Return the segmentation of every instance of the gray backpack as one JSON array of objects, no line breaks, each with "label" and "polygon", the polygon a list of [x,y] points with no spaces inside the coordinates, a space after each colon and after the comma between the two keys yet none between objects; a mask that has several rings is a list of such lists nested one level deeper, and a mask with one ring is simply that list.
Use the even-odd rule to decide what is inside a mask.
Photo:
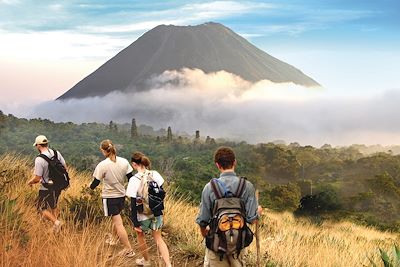
[{"label": "gray backpack", "polygon": [[[222,182],[215,178],[210,181],[211,186],[216,198],[213,204],[212,218],[209,226],[210,230],[206,237],[206,244],[207,248],[219,254],[221,261],[225,254],[230,255],[239,255],[241,250],[246,247],[249,246],[253,239],[253,234],[251,230],[247,225],[245,220],[246,216],[245,205],[241,199],[243,193],[246,185],[246,181],[244,177],[241,177],[238,188],[234,194],[226,189],[224,184]],[[221,191],[221,187],[223,188],[223,192]]]}]

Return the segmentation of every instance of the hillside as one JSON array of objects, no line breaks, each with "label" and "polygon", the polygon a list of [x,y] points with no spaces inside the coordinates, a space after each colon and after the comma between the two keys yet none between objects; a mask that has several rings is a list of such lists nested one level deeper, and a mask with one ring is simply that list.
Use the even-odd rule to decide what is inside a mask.
[{"label": "hillside", "polygon": [[[60,234],[55,235],[49,231],[50,227],[36,215],[34,203],[38,188],[27,187],[26,183],[32,172],[32,166],[29,158],[9,154],[0,157],[0,226],[0,261],[2,266],[130,266],[134,260],[125,260],[114,256],[121,246],[110,247],[104,243],[104,237],[110,226],[110,222],[101,215],[101,200],[99,194],[90,194],[81,188],[86,186],[91,179],[90,174],[77,172],[70,168],[72,179],[70,188],[63,195],[60,203],[65,224]],[[378,247],[389,251],[393,244],[400,242],[400,234],[378,231],[371,228],[358,226],[348,222],[334,223],[327,221],[318,226],[312,224],[307,220],[294,218],[292,214],[267,211],[260,224],[260,242],[262,254],[262,266],[286,266],[290,267],[311,266],[369,266],[368,257],[379,263]],[[174,266],[201,266],[203,250],[200,234],[194,221],[197,211],[197,207],[176,196],[174,192],[169,191],[169,197],[166,203],[166,223],[164,235],[170,248]],[[256,257],[255,252],[255,242],[253,242],[246,257],[250,267],[254,266]],[[127,227],[132,245],[136,245],[131,227]],[[157,265],[158,257],[154,255],[153,260]],[[156,255],[156,251],[153,246],[151,250]],[[80,207],[79,211],[74,208]]]},{"label": "hillside", "polygon": [[207,73],[215,72],[223,70],[237,75],[250,82],[254,82],[266,79],[276,83],[289,82],[306,86],[319,86],[319,84],[296,68],[271,56],[253,45],[245,39],[223,25],[216,23],[208,23],[195,26],[160,25],[149,31],[105,63],[95,71],[86,77],[58,98],[60,100],[105,95],[113,91],[140,91],[145,90],[150,86],[149,79],[168,70],[181,70],[182,68],[199,69]]},{"label": "hillside", "polygon": [[233,147],[237,154],[238,164],[236,170],[239,175],[245,176],[254,183],[260,192],[260,201],[264,206],[276,211],[296,211],[297,215],[311,217],[318,221],[329,219],[342,220],[350,220],[359,224],[372,226],[382,229],[400,232],[400,156],[387,153],[381,153],[365,156],[353,147],[343,147],[335,148],[328,145],[318,148],[293,143],[289,145],[268,143],[254,145],[209,137],[184,135],[178,135],[172,130],[169,137],[165,129],[155,130],[148,126],[141,125],[137,127],[137,135],[132,136],[131,125],[92,123],[77,124],[69,123],[57,123],[41,119],[22,119],[0,113],[0,145],[3,149],[0,154],[17,153],[34,158],[37,153],[31,144],[37,135],[44,134],[49,138],[51,146],[61,151],[69,164],[78,170],[92,172],[102,156],[98,148],[101,141],[109,138],[117,145],[118,155],[129,159],[133,151],[141,151],[150,156],[154,168],[166,174],[171,188],[179,193],[187,195],[192,203],[199,204],[202,188],[211,178],[219,175],[212,161],[212,154],[218,146],[224,145]]}]

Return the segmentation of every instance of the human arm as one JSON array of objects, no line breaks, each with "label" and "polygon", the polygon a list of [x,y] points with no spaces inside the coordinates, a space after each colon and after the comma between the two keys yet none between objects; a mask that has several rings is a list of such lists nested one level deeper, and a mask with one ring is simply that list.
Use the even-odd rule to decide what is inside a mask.
[{"label": "human arm", "polygon": [[32,178],[27,182],[28,185],[32,185],[40,182],[41,181],[44,174],[44,159],[37,157],[35,160],[35,165]]},{"label": "human arm", "polygon": [[93,174],[93,180],[89,187],[93,190],[100,184],[101,179],[104,179],[105,177],[105,173],[102,169],[102,163],[99,163],[96,167]]},{"label": "human arm", "polygon": [[136,203],[137,201],[137,193],[140,187],[141,181],[137,176],[133,176],[133,178],[129,180],[128,186],[126,191],[126,195],[131,198],[131,211],[130,218],[134,226],[135,231],[140,232],[142,232],[140,225],[140,224],[137,217],[138,211]]},{"label": "human arm", "polygon": [[126,176],[129,183],[130,178],[133,177],[133,169],[131,165],[128,160],[124,159],[126,163],[127,168],[126,172]]},{"label": "human arm", "polygon": [[100,184],[100,180],[94,177],[93,176],[93,180],[89,187],[91,187],[89,188],[93,190]]},{"label": "human arm", "polygon": [[246,181],[245,196],[245,201],[244,199],[245,204],[246,214],[246,219],[247,223],[254,224],[252,223],[257,223],[259,217],[259,213],[260,207],[262,211],[262,207],[258,205],[258,200],[257,200],[254,186],[248,181]]},{"label": "human arm", "polygon": [[128,180],[129,183],[130,178],[134,176],[133,175],[132,172],[130,172],[126,174],[126,176]]},{"label": "human arm", "polygon": [[211,202],[210,195],[211,191],[210,186],[208,183],[204,188],[202,192],[201,202],[200,204],[199,213],[196,219],[196,223],[200,226],[200,231],[203,237],[207,236],[208,229],[207,225],[208,226],[210,222],[212,216],[211,211]]},{"label": "human arm", "polygon": [[136,198],[132,197],[131,198],[131,213],[130,218],[132,222],[133,223],[135,228],[139,228],[140,226],[140,224],[137,217],[137,211]]},{"label": "human arm", "polygon": [[66,169],[67,169],[67,166],[65,160],[62,155],[58,150],[57,152],[58,158],[59,160]]},{"label": "human arm", "polygon": [[40,182],[40,181],[42,177],[37,175],[34,175],[27,183],[28,185],[32,185]]}]

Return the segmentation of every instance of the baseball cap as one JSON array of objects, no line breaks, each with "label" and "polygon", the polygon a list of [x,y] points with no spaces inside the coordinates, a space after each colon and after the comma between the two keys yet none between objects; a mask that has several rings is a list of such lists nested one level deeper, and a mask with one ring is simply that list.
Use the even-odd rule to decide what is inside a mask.
[{"label": "baseball cap", "polygon": [[40,145],[48,144],[48,138],[47,140],[46,136],[42,135],[40,135],[36,137],[35,142],[33,145],[33,146]]}]

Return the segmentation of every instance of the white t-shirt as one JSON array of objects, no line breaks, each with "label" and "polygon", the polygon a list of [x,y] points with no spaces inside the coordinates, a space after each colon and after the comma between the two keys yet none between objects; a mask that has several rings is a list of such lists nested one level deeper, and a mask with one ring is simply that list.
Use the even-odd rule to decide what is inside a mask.
[{"label": "white t-shirt", "polygon": [[93,177],[103,182],[102,197],[105,198],[116,198],[125,196],[125,189],[124,184],[127,174],[132,172],[133,170],[129,162],[125,159],[117,156],[115,162],[108,158],[102,161],[97,165],[93,174]]},{"label": "white t-shirt", "polygon": [[[44,159],[40,157],[36,157],[35,160],[34,174],[41,177],[40,184],[41,182],[40,189],[41,190],[49,190],[45,187],[44,187],[42,183],[48,183],[49,179],[49,173],[48,162]],[[54,155],[54,150],[49,148],[49,149],[42,153],[40,154],[43,154],[49,158],[52,158]],[[57,151],[57,157],[60,162],[66,167],[66,165],[65,161],[63,157],[59,151]]]},{"label": "white t-shirt", "polygon": [[[141,197],[142,187],[143,189],[142,181],[143,177],[151,172],[152,178],[152,180],[156,182],[158,186],[162,186],[164,182],[164,180],[162,176],[156,171],[152,170],[145,170],[144,172],[140,172],[136,173],[133,177],[130,178],[126,192],[126,196],[134,198]],[[138,221],[143,221],[145,220],[153,217],[153,215],[148,216],[143,214],[138,213]]]}]

